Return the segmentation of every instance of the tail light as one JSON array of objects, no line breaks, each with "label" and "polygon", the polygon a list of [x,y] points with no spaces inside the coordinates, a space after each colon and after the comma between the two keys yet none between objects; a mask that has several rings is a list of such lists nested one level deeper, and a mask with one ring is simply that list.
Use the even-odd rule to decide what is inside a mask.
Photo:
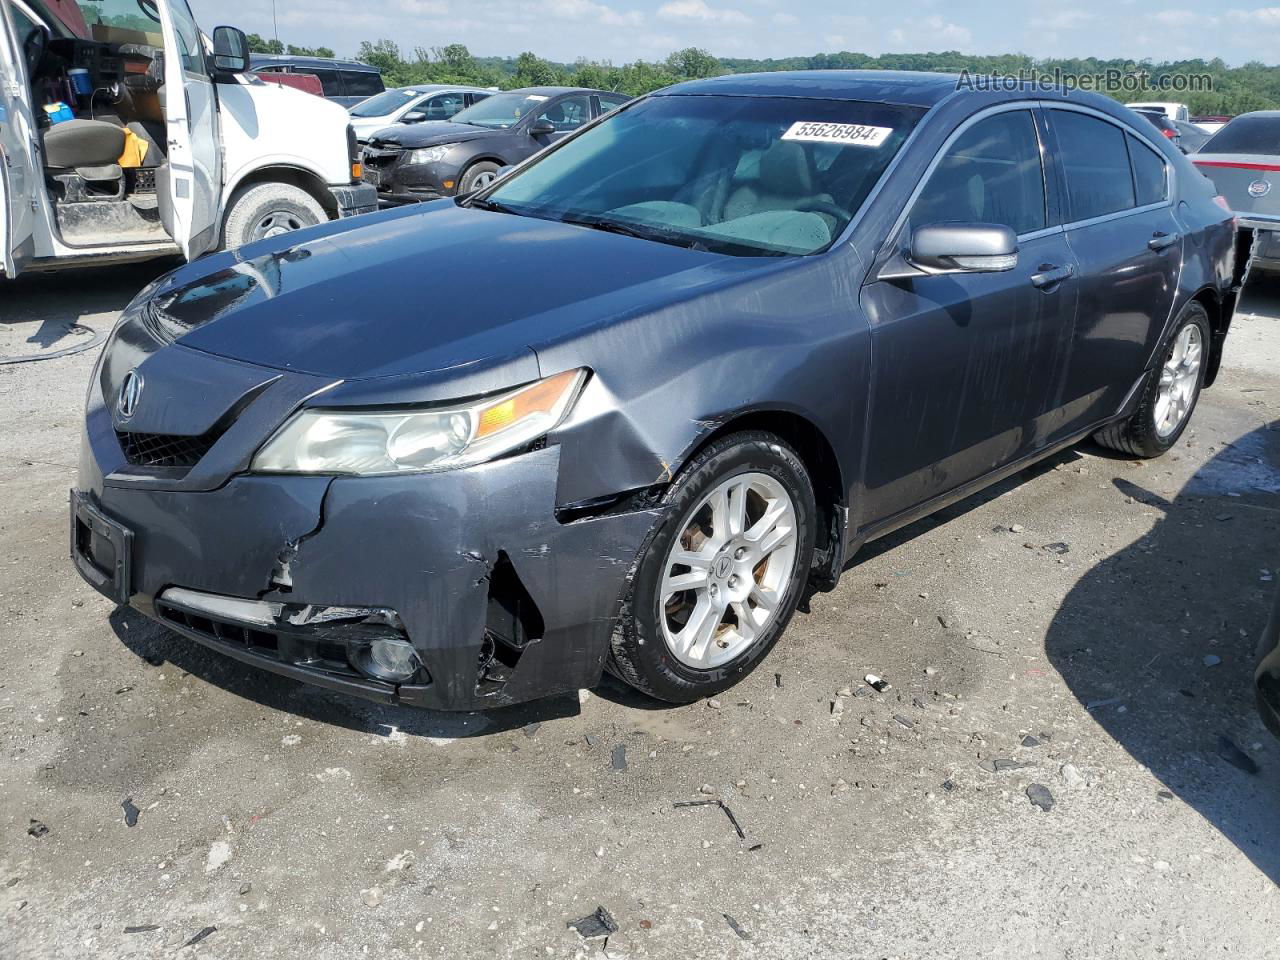
[{"label": "tail light", "polygon": [[1163,129],[1162,132],[1167,139],[1174,140],[1178,138],[1179,134],[1176,129]]}]

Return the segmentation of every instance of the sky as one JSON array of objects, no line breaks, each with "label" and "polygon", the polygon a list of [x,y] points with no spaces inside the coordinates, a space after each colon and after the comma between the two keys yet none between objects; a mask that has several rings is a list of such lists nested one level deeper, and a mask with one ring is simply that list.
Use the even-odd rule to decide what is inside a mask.
[{"label": "sky", "polygon": [[[661,59],[674,50],[694,45],[724,57],[779,57],[845,50],[872,54],[953,50],[977,54],[1021,52],[1038,57],[1089,56],[1161,60],[1220,57],[1233,66],[1251,60],[1280,62],[1280,6],[1227,0],[1222,6],[1199,2],[1182,6],[1130,0],[1026,0],[1020,3],[914,1],[906,4],[843,2],[839,0],[378,0],[362,3],[345,0],[275,0],[279,39],[288,44],[332,47],[340,56],[353,54],[362,39],[393,38],[408,57],[415,48],[461,42],[477,55],[513,55],[528,49],[548,59],[570,62],[580,57],[616,63]],[[269,38],[273,35],[272,0],[190,0],[197,18],[206,32],[224,22]]]}]

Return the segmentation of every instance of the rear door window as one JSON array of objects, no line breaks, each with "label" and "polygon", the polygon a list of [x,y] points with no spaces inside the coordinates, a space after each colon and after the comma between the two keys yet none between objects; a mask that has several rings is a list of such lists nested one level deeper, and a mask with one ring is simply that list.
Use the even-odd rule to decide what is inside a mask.
[{"label": "rear door window", "polygon": [[1050,111],[1059,149],[1059,159],[1067,187],[1067,222],[1076,222],[1122,211],[1135,206],[1134,185],[1124,131],[1117,125],[1093,116],[1078,112],[1055,109]]},{"label": "rear door window", "polygon": [[320,68],[302,68],[295,71],[301,73],[310,73],[318,77],[321,81],[323,96],[328,97],[339,97],[345,95],[338,70]]},{"label": "rear door window", "polygon": [[545,120],[553,124],[557,132],[571,131],[582,125],[591,119],[591,107],[589,97],[584,95],[574,95],[557,101],[537,117],[535,122]]},{"label": "rear door window", "polygon": [[1217,132],[1198,151],[1205,154],[1216,153],[1256,154],[1272,155],[1280,153],[1280,116],[1243,116],[1232,120]]},{"label": "rear door window", "polygon": [[961,134],[946,150],[916,200],[910,216],[912,228],[932,223],[991,223],[1009,226],[1018,234],[1030,233],[1046,227],[1045,187],[1039,144],[1032,113],[1022,109],[1001,112],[980,120]]},{"label": "rear door window", "polygon": [[384,84],[379,74],[367,71],[341,71],[341,74],[346,96],[353,96],[366,97],[376,95],[384,90]]},{"label": "rear door window", "polygon": [[1167,167],[1164,159],[1152,149],[1141,142],[1139,138],[1129,135],[1128,139],[1130,158],[1132,166],[1137,206],[1143,206],[1162,202],[1168,199]]}]

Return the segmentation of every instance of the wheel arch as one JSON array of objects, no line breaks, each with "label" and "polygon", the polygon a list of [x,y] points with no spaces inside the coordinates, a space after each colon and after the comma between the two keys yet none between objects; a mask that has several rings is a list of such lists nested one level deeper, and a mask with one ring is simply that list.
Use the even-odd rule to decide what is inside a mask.
[{"label": "wheel arch", "polygon": [[753,430],[759,430],[774,434],[794,449],[804,464],[813,485],[818,514],[816,526],[815,551],[810,580],[817,589],[828,590],[834,588],[843,566],[847,521],[847,486],[833,445],[823,431],[812,420],[797,412],[783,409],[757,409],[736,414],[701,436],[679,461],[681,468],[711,443],[729,434]]},{"label": "wheel arch", "polygon": [[1235,299],[1234,292],[1224,297],[1214,286],[1206,284],[1189,298],[1188,303],[1195,302],[1200,304],[1208,315],[1210,328],[1210,353],[1206,367],[1204,387],[1211,386],[1215,380],[1221,365],[1224,344],[1234,311]]},{"label": "wheel arch", "polygon": [[285,183],[303,190],[318,202],[330,220],[336,219],[338,215],[336,200],[323,178],[314,171],[303,167],[290,164],[273,164],[256,168],[245,173],[227,187],[223,213],[224,224],[236,198],[249,188],[264,183]]}]

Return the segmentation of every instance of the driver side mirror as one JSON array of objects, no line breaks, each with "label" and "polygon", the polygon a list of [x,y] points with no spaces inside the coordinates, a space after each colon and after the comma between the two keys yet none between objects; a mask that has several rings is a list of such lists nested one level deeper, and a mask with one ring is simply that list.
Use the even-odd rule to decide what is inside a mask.
[{"label": "driver side mirror", "polygon": [[234,74],[246,72],[249,66],[249,47],[246,36],[243,31],[231,26],[217,26],[212,33],[214,69],[219,73]]},{"label": "driver side mirror", "polygon": [[528,129],[529,134],[533,136],[542,136],[557,133],[555,125],[551,121],[545,120],[535,120]]},{"label": "driver side mirror", "polygon": [[998,272],[1012,270],[1018,263],[1017,239],[1013,230],[1007,226],[981,223],[949,223],[920,226],[913,231],[908,256],[910,263],[929,272]]},{"label": "driver side mirror", "polygon": [[423,122],[427,119],[426,114],[420,111],[410,111],[403,116],[400,122],[408,124],[414,124]]}]

